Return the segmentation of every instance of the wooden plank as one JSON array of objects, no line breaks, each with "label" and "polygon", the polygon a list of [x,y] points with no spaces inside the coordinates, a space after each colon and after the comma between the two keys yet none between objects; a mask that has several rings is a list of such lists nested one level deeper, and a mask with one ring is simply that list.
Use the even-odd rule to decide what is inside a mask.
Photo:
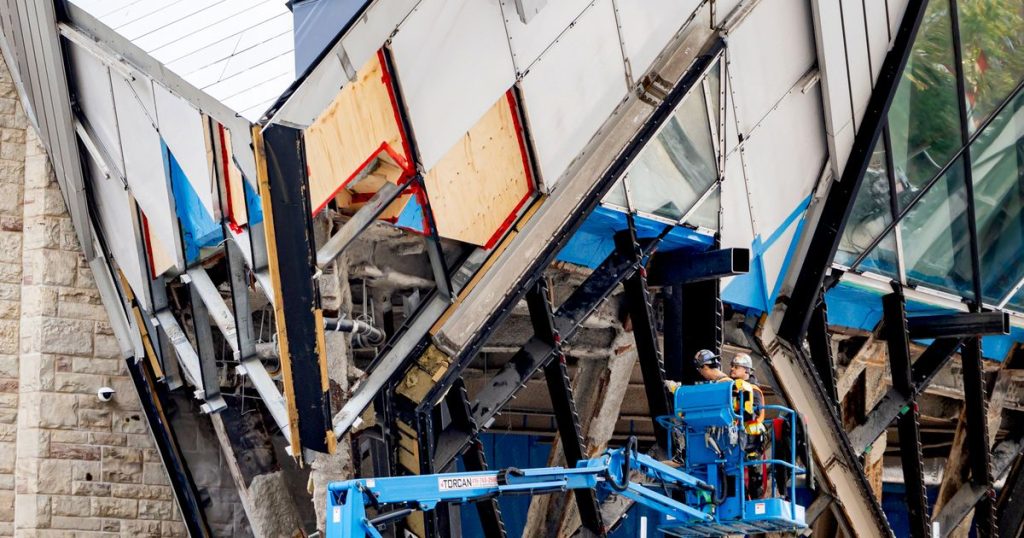
[{"label": "wooden plank", "polygon": [[491,248],[514,220],[517,212],[533,193],[534,189],[513,95],[509,90],[423,178],[439,236]]},{"label": "wooden plank", "polygon": [[[343,188],[380,155],[387,155],[401,171],[409,172],[411,160],[407,143],[400,125],[395,97],[382,53],[379,53],[358,71],[355,80],[343,88],[327,108],[304,132],[306,155],[309,172],[310,197],[313,213],[317,213],[337,194],[340,207],[347,206],[350,201]],[[396,183],[402,174],[386,178]]]}]

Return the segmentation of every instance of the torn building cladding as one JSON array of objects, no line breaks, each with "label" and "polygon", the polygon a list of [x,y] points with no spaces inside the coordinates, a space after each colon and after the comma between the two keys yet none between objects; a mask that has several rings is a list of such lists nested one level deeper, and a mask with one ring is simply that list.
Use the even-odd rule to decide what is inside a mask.
[{"label": "torn building cladding", "polygon": [[[222,532],[209,518],[218,498],[197,485],[195,465],[176,440],[183,419],[161,414],[173,399],[191,422],[216,431],[208,447],[229,467],[252,535],[309,533],[323,527],[326,484],[339,479],[576,463],[637,435],[644,450],[668,439],[655,417],[670,413],[665,381],[697,382],[692,358],[699,349],[752,354],[767,397],[805,415],[817,476],[799,489],[813,531],[851,536],[953,535],[973,524],[980,536],[1016,535],[1024,521],[1011,507],[1022,491],[1020,419],[1024,397],[1020,342],[1024,340],[1024,128],[1024,5],[1018,0],[739,1],[713,0],[314,0],[198,3],[185,1],[7,0],[0,3],[4,55],[28,118],[45,147],[128,369],[139,392],[183,521],[193,537]],[[619,499],[579,492],[440,508],[390,523],[387,530],[421,536],[638,534],[649,514]]]}]

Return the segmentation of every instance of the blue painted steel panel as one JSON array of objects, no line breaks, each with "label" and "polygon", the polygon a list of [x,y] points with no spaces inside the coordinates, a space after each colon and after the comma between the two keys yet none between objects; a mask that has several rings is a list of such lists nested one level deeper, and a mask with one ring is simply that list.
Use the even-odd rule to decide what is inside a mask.
[{"label": "blue painted steel panel", "polygon": [[213,216],[209,214],[177,161],[166,144],[161,141],[165,173],[171,182],[177,216],[182,229],[182,237],[187,263],[191,264],[199,259],[200,248],[216,245],[224,239],[223,230],[220,223],[214,220]]}]

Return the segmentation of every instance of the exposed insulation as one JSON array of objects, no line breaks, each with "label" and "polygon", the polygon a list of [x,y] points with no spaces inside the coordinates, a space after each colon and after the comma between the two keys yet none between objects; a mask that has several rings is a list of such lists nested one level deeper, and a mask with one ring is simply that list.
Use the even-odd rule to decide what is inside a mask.
[{"label": "exposed insulation", "polygon": [[[305,145],[309,176],[310,196],[313,213],[319,212],[335,196],[340,207],[345,208],[362,200],[358,196],[353,201],[352,191],[345,188],[356,182],[362,183],[366,174],[381,176],[382,180],[396,182],[411,170],[409,152],[398,118],[396,103],[382,53],[379,53],[358,72],[355,80],[346,85],[327,108],[304,132]],[[397,216],[407,198],[398,199],[393,217]],[[386,162],[390,167],[379,166]]]},{"label": "exposed insulation", "polygon": [[513,95],[509,92],[491,107],[488,111],[438,163],[424,178],[429,201],[440,236],[490,248],[514,220],[516,213],[533,192],[533,184],[528,164]]}]

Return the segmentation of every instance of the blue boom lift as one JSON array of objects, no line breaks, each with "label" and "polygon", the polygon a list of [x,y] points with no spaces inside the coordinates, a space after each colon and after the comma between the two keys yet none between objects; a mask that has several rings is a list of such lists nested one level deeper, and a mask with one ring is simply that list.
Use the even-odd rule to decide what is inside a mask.
[{"label": "blue boom lift", "polygon": [[[675,453],[670,445],[667,453],[680,455],[682,464],[661,462],[637,451],[635,437],[623,448],[606,451],[601,457],[580,461],[575,468],[553,467],[361,479],[328,484],[326,533],[328,538],[381,537],[375,526],[407,516],[415,510],[432,511],[440,502],[465,503],[504,494],[544,494],[576,489],[595,489],[600,497],[609,494],[621,495],[661,513],[660,532],[675,536],[708,536],[795,531],[806,527],[804,508],[796,503],[796,475],[806,475],[805,469],[796,465],[797,414],[783,406],[763,406],[776,417],[765,422],[789,422],[787,430],[789,458],[747,460],[743,427],[743,399],[747,393],[734,390],[732,382],[679,387],[674,394],[675,415],[657,418],[677,441]],[[748,500],[743,479],[748,469],[756,466],[787,471],[770,473],[773,484],[766,491],[782,490],[779,496]],[[380,510],[386,505],[399,507],[370,520],[365,509],[368,504]],[[773,456],[777,441],[774,428],[767,429]],[[775,482],[780,475],[787,475],[781,484]]]}]

